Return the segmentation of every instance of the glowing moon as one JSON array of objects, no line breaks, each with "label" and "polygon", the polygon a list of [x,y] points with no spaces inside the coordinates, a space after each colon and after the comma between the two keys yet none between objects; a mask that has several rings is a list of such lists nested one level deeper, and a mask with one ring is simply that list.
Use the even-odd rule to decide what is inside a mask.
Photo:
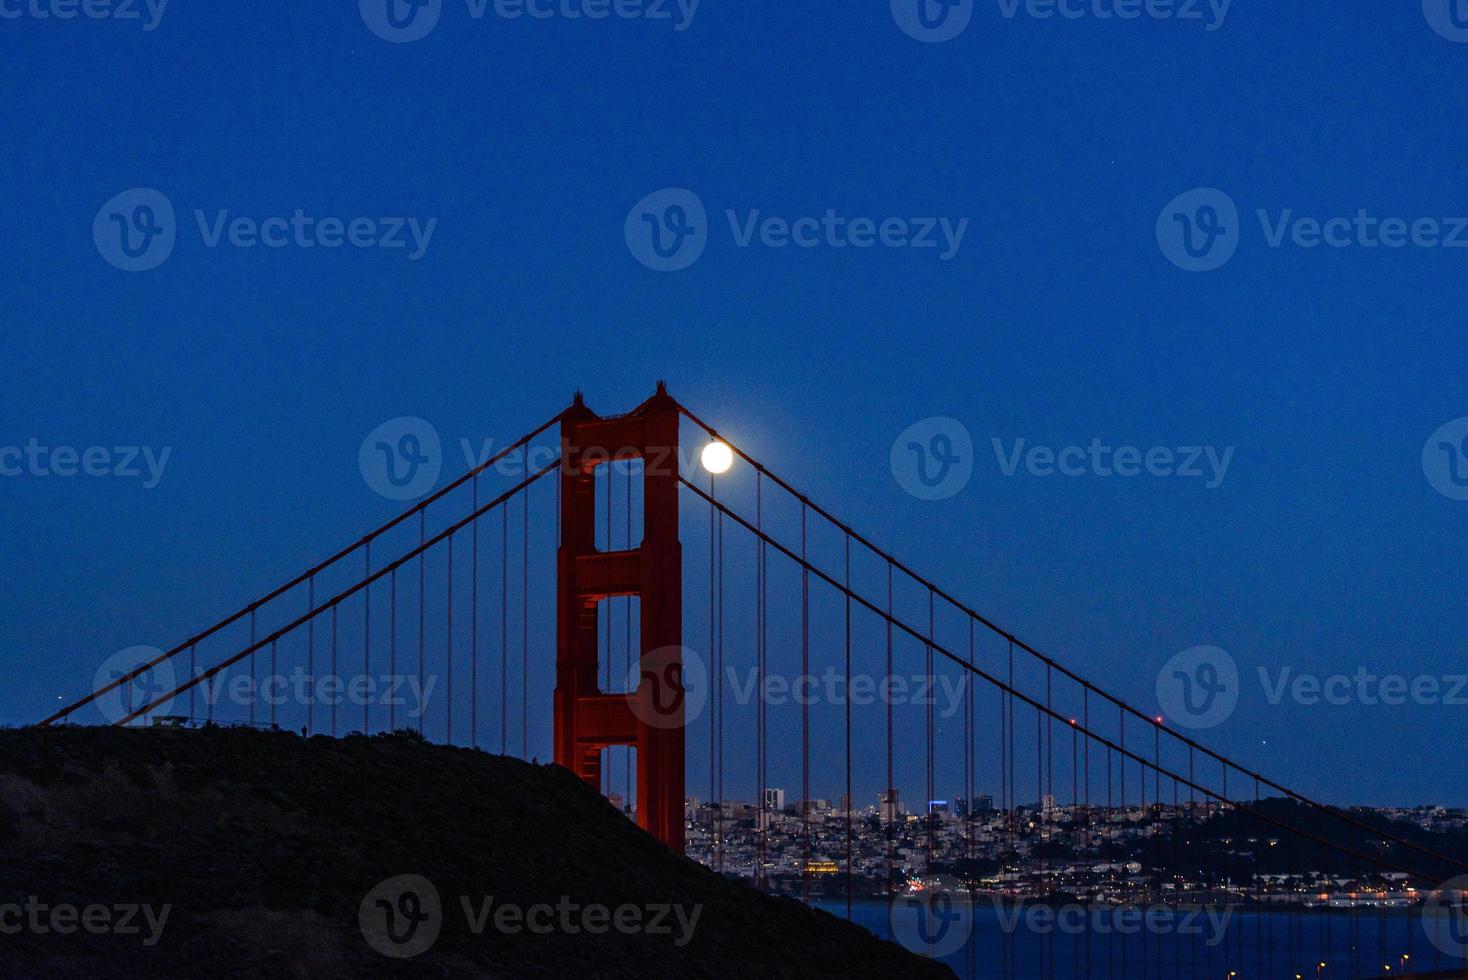
[{"label": "glowing moon", "polygon": [[719,441],[715,441],[708,444],[703,450],[701,456],[701,462],[704,468],[709,472],[716,475],[724,473],[730,469],[734,461],[734,454],[728,445]]}]

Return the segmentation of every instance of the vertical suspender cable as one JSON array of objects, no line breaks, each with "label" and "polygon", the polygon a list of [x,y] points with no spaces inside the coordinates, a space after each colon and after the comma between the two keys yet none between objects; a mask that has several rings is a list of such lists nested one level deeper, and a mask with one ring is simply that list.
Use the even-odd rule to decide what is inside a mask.
[{"label": "vertical suspender cable", "polygon": [[[1119,789],[1118,795],[1122,818],[1123,841],[1128,823],[1128,802],[1126,792],[1126,777],[1127,759],[1125,754],[1126,746],[1126,715],[1124,710],[1118,709],[1120,725],[1119,730],[1118,745],[1122,754],[1118,757]],[[1128,945],[1124,938],[1121,942],[1121,972],[1123,977],[1127,977],[1129,965]]]},{"label": "vertical suspender cable", "polygon": [[718,554],[717,645],[718,668],[715,672],[713,687],[715,716],[717,720],[717,812],[719,820],[718,853],[718,869],[723,872],[725,843],[723,838],[724,818],[724,730],[723,667],[725,651],[724,630],[725,609],[724,590],[725,569],[724,560],[724,513],[718,512],[718,525],[717,546]]},{"label": "vertical suspender cable", "polygon": [[760,816],[755,879],[757,887],[764,888],[767,834],[770,817],[769,808],[765,800],[765,791],[767,783],[765,744],[766,714],[765,679],[766,635],[766,546],[763,536],[763,495],[762,491],[763,475],[757,471],[756,512],[757,545],[756,562],[756,752],[757,787],[756,801]]},{"label": "vertical suspender cable", "polygon": [[[602,677],[601,690],[605,692],[611,690],[612,672],[611,668],[614,601],[609,598],[601,602],[602,609],[597,610],[604,629],[599,644],[604,645],[604,653],[599,659],[599,671]],[[607,488],[607,501],[605,522],[604,551],[608,553],[612,551],[612,515],[614,507],[614,497],[613,462],[609,461],[605,464],[605,472]],[[599,764],[602,795],[609,797],[613,791],[613,775],[610,764],[614,753],[609,749],[604,751],[604,757]]]},{"label": "vertical suspender cable", "polygon": [[[1008,688],[1001,699],[1003,705],[1001,742],[1003,755],[1002,774],[1002,790],[1005,796],[1004,809],[1004,821],[1006,844],[1006,858],[1013,853],[1015,857],[1015,900],[1017,907],[1020,901],[1019,864],[1015,844],[1017,810],[1015,798],[1017,789],[1014,778],[1015,769],[1014,744],[1014,701],[1012,693],[1014,684],[1014,646],[1012,640],[1008,645]],[[1016,932],[1005,931],[1005,954],[1006,976],[1013,976],[1018,967],[1018,936]]]},{"label": "vertical suspender cable", "polygon": [[[975,731],[975,691],[971,675],[964,678],[964,708],[965,714],[964,731],[966,812],[963,816],[962,828],[965,842],[966,872],[968,879],[968,899],[971,905],[974,897],[972,880],[975,875],[974,815],[976,810],[974,795],[977,785]],[[969,940],[965,944],[968,975],[972,976],[976,971],[976,944]],[[971,668],[975,665],[975,635],[974,620],[969,618],[969,642],[968,661]]]},{"label": "vertical suspender cable", "polygon": [[[478,581],[479,523],[476,519],[471,529],[471,642],[470,646],[471,666],[471,699],[470,708],[471,730],[471,747],[478,749],[479,738],[478,721],[478,702],[479,694],[478,671],[478,600],[479,596]],[[478,513],[479,477],[476,473],[472,487],[472,512]]]},{"label": "vertical suspender cable", "polygon": [[[1045,791],[1045,713],[1036,706],[1035,713],[1035,796],[1039,801],[1039,884],[1043,890],[1050,888],[1050,821]],[[1048,962],[1045,952],[1045,941],[1035,936],[1035,954],[1039,959],[1039,976],[1044,977]],[[1050,939],[1054,940],[1054,933],[1050,933]],[[1048,897],[1048,891],[1040,892]]]},{"label": "vertical suspender cable", "polygon": [[530,534],[529,515],[531,488],[527,486],[522,492],[523,501],[522,518],[522,645],[522,756],[529,756],[528,744],[529,730],[529,675],[528,636],[530,630],[529,611],[529,538]]},{"label": "vertical suspender cable", "polygon": [[[425,635],[426,613],[426,550],[419,554],[418,566],[419,576],[418,643],[418,662],[419,692],[425,691],[425,660],[426,652]],[[426,538],[426,508],[419,512],[420,522],[420,550],[424,546]],[[419,705],[419,734],[423,735],[426,713],[426,705]]]},{"label": "vertical suspender cable", "polygon": [[[845,766],[845,803],[844,807],[846,844],[846,908],[848,921],[852,919],[853,907],[853,845],[851,812],[854,805],[852,794],[852,716],[851,693],[852,663],[851,638],[851,598],[849,592],[845,600],[844,644],[845,664]],[[845,554],[845,583],[848,590],[851,586],[851,537],[848,533],[844,536]]]},{"label": "vertical suspender cable", "polygon": [[[395,567],[390,575],[390,603],[389,632],[390,636],[389,649],[389,664],[390,683],[397,686],[399,682],[397,671],[397,571]],[[396,732],[396,698],[389,698],[389,731]]]},{"label": "vertical suspender cable", "polygon": [[[626,479],[625,496],[625,541],[627,550],[633,550],[632,531],[633,461],[629,459],[624,464]],[[632,597],[623,598],[625,636],[624,651],[624,677],[632,677]],[[624,812],[629,812],[633,796],[633,750],[629,747],[624,753],[624,766],[625,770],[624,785],[625,793],[623,801]]]},{"label": "vertical suspender cable", "polygon": [[[249,708],[249,721],[252,728],[256,724],[256,703],[257,699],[256,674],[256,655],[252,652],[248,659],[251,681]],[[257,610],[252,607],[250,615],[250,645],[253,650],[256,643],[257,627]]]},{"label": "vertical suspender cable", "polygon": [[[315,666],[316,617],[312,616],[308,623],[308,665],[307,669],[310,692],[307,699],[307,720],[306,729],[308,735],[312,733],[314,726],[314,708],[317,688]],[[315,610],[315,574],[308,579],[308,610]]]},{"label": "vertical suspender cable", "polygon": [[[809,696],[802,699],[802,814],[803,834],[802,895],[804,901],[809,902],[809,870],[811,851],[809,766],[810,760],[809,735]],[[802,608],[801,614],[802,642],[802,664],[801,675],[802,683],[807,684],[810,673],[809,586],[809,571],[805,564],[807,556],[807,507],[802,500],[801,511]]]},{"label": "vertical suspender cable", "polygon": [[936,682],[934,671],[933,643],[935,628],[934,591],[929,588],[929,607],[928,642],[925,646],[925,681],[928,687],[925,712],[926,742],[926,776],[924,809],[927,838],[925,858],[925,873],[932,875],[933,854],[936,844],[936,814],[933,807],[935,796],[935,738],[934,699],[931,695]]},{"label": "vertical suspender cable", "polygon": [[[1072,791],[1071,798],[1072,820],[1074,828],[1074,862],[1079,862],[1082,856],[1079,811],[1080,804],[1079,783],[1079,730],[1072,724]],[[1078,932],[1074,937],[1073,948],[1074,963],[1073,972],[1074,980],[1079,980],[1081,960],[1081,938]],[[1078,866],[1073,862],[1071,870],[1069,891],[1074,895],[1078,892]]]},{"label": "vertical suspender cable", "polygon": [[453,668],[454,638],[453,608],[454,604],[454,536],[450,534],[447,541],[446,628],[447,632],[446,653],[446,744],[453,745]]},{"label": "vertical suspender cable", "polygon": [[[1044,868],[1046,873],[1047,895],[1053,893],[1051,858],[1055,835],[1053,829],[1055,804],[1054,781],[1054,719],[1051,713],[1053,702],[1053,671],[1047,664],[1046,673],[1046,715],[1044,719],[1044,738],[1046,757],[1046,788],[1042,806],[1044,836]],[[1053,980],[1054,974],[1054,931],[1049,932],[1048,976]]]},{"label": "vertical suspender cable", "polygon": [[507,735],[508,731],[508,625],[507,613],[508,567],[508,534],[509,506],[502,507],[502,554],[500,583],[501,587],[501,607],[500,614],[501,636],[500,659],[501,663],[500,706],[501,730],[500,750],[502,755],[508,753]]},{"label": "vertical suspender cable", "polygon": [[[1083,781],[1083,787],[1085,803],[1084,817],[1085,837],[1085,901],[1088,905],[1094,901],[1093,860],[1091,856],[1092,844],[1090,792],[1091,771],[1090,766],[1089,690],[1083,687],[1083,705],[1082,722],[1088,734],[1083,749],[1085,773]],[[1087,980],[1091,979],[1091,946],[1090,929],[1086,929],[1085,939],[1085,963]]]},{"label": "vertical suspender cable", "polygon": [[[883,795],[888,807],[888,816],[884,829],[887,840],[887,898],[890,906],[894,893],[893,875],[895,860],[895,842],[898,802],[896,797],[894,767],[894,697],[884,697],[886,712],[886,784]],[[886,568],[887,579],[886,656],[886,685],[889,691],[893,681],[893,563],[888,559]]]},{"label": "vertical suspender cable", "polygon": [[717,707],[711,702],[718,670],[716,639],[716,522],[717,508],[713,502],[717,500],[715,475],[709,471],[709,492],[710,500],[709,515],[708,618],[708,650],[711,667],[708,750],[709,756],[709,812],[707,854],[707,861],[710,866],[716,866],[717,836],[720,816],[715,810],[716,790],[717,726]]},{"label": "vertical suspender cable", "polygon": [[[370,611],[371,539],[365,540],[364,553],[364,578],[370,581],[363,591],[363,608],[364,630],[362,684],[368,684],[371,676],[370,659],[371,620]],[[370,734],[370,698],[363,698],[363,721],[362,734]]]},{"label": "vertical suspender cable", "polygon": [[[196,720],[196,691],[197,685],[191,684],[189,689],[190,705],[189,712],[190,724],[194,724]],[[196,645],[190,645],[190,661],[189,675],[191,680],[197,677],[196,654]]]},{"label": "vertical suspender cable", "polygon": [[[331,663],[331,676],[334,684],[339,683],[338,660],[339,620],[339,605],[333,603],[332,610],[330,659]],[[331,734],[333,738],[337,736],[337,699],[333,698],[330,707],[330,718]]]}]

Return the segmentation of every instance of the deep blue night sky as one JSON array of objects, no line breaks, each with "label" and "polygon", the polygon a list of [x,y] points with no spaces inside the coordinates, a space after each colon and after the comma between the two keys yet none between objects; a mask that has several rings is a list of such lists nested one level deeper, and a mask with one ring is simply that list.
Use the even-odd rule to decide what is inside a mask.
[{"label": "deep blue night sky", "polygon": [[[1443,676],[1465,672],[1468,503],[1437,492],[1423,471],[1423,443],[1468,410],[1464,347],[1468,250],[1270,245],[1259,216],[1440,218],[1468,215],[1461,184],[1468,47],[1436,34],[1415,1],[1234,2],[1217,31],[1205,21],[1038,18],[979,0],[967,31],[945,43],[922,44],[900,31],[886,0],[826,4],[703,0],[685,31],[674,20],[471,17],[463,0],[446,0],[437,28],[414,44],[381,41],[349,2],[263,8],[173,0],[154,31],[136,21],[36,19],[18,0],[0,0],[18,19],[0,19],[0,136],[5,149],[0,445],[172,447],[162,481],[24,474],[2,478],[0,722],[26,724],[86,687],[108,653],[140,643],[168,647],[404,507],[372,493],[357,470],[363,436],[398,415],[428,418],[449,445],[444,477],[463,469],[459,438],[509,440],[560,409],[578,386],[600,410],[623,411],[648,395],[656,379],[785,477],[1010,629],[1151,711],[1158,671],[1178,652],[1203,643],[1228,650],[1244,675],[1239,711],[1203,738],[1303,790],[1345,803],[1465,803],[1468,771],[1443,764],[1468,705],[1270,705],[1256,669]],[[1004,475],[991,440],[1031,445],[1234,446],[1225,480]],[[193,211],[238,215],[438,219],[421,259],[404,249],[207,247]],[[968,220],[959,249],[739,247],[725,211],[766,216]],[[973,479],[955,497],[929,502],[902,492],[888,461],[897,434],[932,415],[958,418],[974,440]],[[92,236],[99,208],[128,188],[158,188],[177,210],[177,247],[158,269],[129,274],[103,260]],[[689,188],[707,208],[707,250],[682,272],[648,270],[623,239],[629,208],[662,188]],[[1238,207],[1238,254],[1216,271],[1184,272],[1158,248],[1158,213],[1193,188],[1220,188]]]}]

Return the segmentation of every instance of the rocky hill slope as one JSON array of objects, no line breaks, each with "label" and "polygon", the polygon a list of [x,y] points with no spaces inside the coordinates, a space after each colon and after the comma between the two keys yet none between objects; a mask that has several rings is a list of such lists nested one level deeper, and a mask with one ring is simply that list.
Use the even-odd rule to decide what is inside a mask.
[{"label": "rocky hill slope", "polygon": [[332,739],[238,730],[171,731],[64,728],[0,732],[0,973],[6,976],[473,977],[951,977],[951,972],[825,913],[758,893],[663,848],[565,770],[474,751],[430,745],[408,735]]}]

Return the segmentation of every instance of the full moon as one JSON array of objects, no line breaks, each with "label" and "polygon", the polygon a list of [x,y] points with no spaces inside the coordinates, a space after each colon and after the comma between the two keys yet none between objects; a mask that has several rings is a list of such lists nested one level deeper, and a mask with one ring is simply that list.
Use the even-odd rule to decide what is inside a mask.
[{"label": "full moon", "polygon": [[722,474],[730,469],[734,461],[734,456],[730,446],[717,440],[708,444],[702,451],[701,460],[702,464],[707,471],[713,474]]}]

